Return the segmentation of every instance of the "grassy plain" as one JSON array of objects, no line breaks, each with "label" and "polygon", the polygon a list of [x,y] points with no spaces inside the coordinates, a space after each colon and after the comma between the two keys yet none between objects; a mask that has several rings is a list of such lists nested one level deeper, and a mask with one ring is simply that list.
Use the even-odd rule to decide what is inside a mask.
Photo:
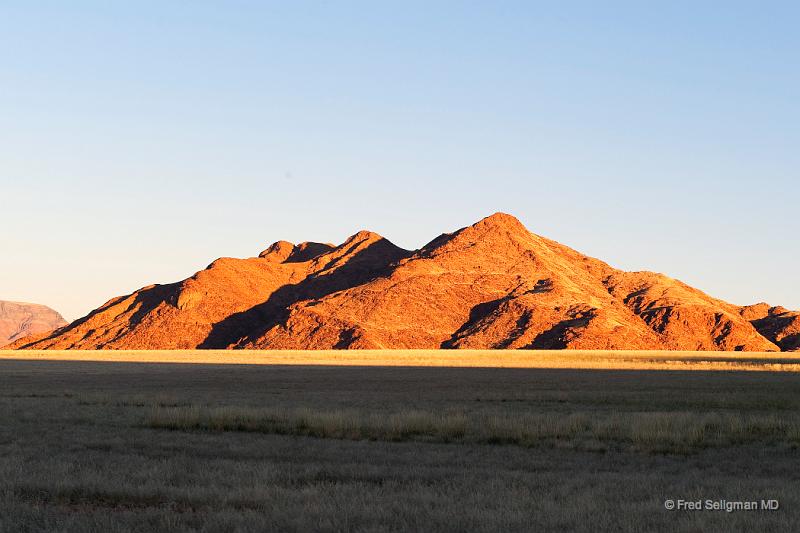
[{"label": "grassy plain", "polygon": [[[800,529],[799,461],[800,451],[800,354],[593,352],[224,352],[0,352],[0,531],[548,531],[790,531]],[[743,501],[778,499],[777,511],[667,511],[666,499]]]},{"label": "grassy plain", "polygon": [[512,368],[541,368],[635,370],[735,370],[800,372],[800,352],[717,352],[530,350],[318,350],[312,351],[282,350],[268,351],[246,350],[153,350],[143,351],[129,350],[85,351],[77,350],[7,351],[0,350],[0,360],[7,359],[132,363],[177,363],[243,365],[296,365],[408,367]]}]

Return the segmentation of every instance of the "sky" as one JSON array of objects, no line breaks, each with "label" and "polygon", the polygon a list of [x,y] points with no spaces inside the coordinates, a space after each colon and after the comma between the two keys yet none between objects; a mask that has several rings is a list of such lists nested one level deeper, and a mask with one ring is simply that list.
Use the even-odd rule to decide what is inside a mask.
[{"label": "sky", "polygon": [[340,242],[360,229],[371,229],[409,250],[497,211],[512,213],[532,230],[623,269],[661,271],[736,305],[764,301],[800,310],[800,216],[800,68],[800,4],[793,2],[403,2],[9,1],[0,4],[0,299],[44,303],[74,320],[113,297],[147,285],[182,280],[221,256],[252,257],[276,240]]}]

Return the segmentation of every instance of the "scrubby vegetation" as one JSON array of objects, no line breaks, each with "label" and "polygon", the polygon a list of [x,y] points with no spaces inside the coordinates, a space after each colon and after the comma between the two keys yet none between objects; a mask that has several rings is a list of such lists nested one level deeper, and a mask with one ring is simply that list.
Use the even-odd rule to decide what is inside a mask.
[{"label": "scrubby vegetation", "polygon": [[752,443],[793,446],[800,444],[800,417],[796,414],[745,414],[725,412],[593,412],[589,410],[567,413],[521,413],[514,416],[483,413],[470,415],[463,411],[440,412],[404,410],[389,414],[377,414],[362,410],[322,410],[306,408],[285,409],[242,407],[214,407],[189,406],[153,409],[146,417],[146,425],[153,428],[185,430],[238,431],[338,439],[397,442],[408,441],[451,443],[501,444],[529,447],[554,447],[595,450],[626,449],[656,453],[689,453],[711,447],[721,447]]},{"label": "scrubby vegetation", "polygon": [[[740,531],[790,531],[800,529],[800,497],[796,490],[796,465],[800,454],[798,373],[648,370],[362,367],[143,364],[0,360],[0,532],[269,531]],[[778,499],[781,508],[774,512],[668,512],[663,504],[666,499]]]}]

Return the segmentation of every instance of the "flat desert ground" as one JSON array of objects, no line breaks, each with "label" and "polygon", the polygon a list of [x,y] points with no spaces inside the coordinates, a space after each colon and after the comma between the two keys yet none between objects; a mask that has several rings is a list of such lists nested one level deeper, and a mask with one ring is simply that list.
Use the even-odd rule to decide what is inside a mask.
[{"label": "flat desert ground", "polygon": [[[691,352],[384,351],[294,352],[213,351],[159,352],[0,352],[0,531],[608,531],[790,531],[800,529],[800,472],[800,354]],[[715,502],[722,510],[667,510],[668,501]],[[779,509],[724,510],[729,503],[777,500]]]}]

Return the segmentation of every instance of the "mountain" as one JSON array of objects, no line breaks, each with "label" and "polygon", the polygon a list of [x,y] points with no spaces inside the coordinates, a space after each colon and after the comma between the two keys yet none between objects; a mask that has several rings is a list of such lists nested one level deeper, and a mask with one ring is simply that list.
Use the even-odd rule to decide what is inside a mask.
[{"label": "mountain", "polygon": [[751,322],[762,335],[780,347],[782,351],[800,351],[800,313],[790,311],[780,306],[772,307],[765,303],[760,303],[755,305],[743,307],[740,312],[744,318]]},{"label": "mountain", "polygon": [[66,324],[66,322],[60,314],[50,308],[43,305],[5,301],[0,301],[0,347],[33,334],[51,331]]},{"label": "mountain", "polygon": [[709,350],[775,351],[800,349],[800,314],[762,304],[742,308],[716,299],[665,275],[648,272],[623,272],[558,243],[532,233],[511,215],[497,213],[459,231],[439,236],[419,250],[405,251],[374,232],[361,231],[339,245],[308,242],[296,245],[279,240],[256,257],[245,259],[221,258],[183,282],[150,286],[111,300],[92,313],[52,333],[17,341],[13,347],[44,349],[174,349],[203,348],[310,349],[493,348],[564,349]]}]

